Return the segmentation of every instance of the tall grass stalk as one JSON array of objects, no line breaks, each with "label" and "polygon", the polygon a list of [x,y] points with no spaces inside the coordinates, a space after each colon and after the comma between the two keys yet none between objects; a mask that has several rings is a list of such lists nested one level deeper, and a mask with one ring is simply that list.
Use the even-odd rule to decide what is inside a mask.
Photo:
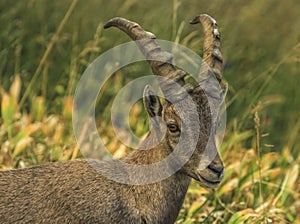
[{"label": "tall grass stalk", "polygon": [[75,8],[78,2],[78,0],[73,0],[64,17],[61,21],[56,31],[52,37],[49,43],[43,56],[40,61],[36,70],[32,77],[30,82],[26,88],[24,94],[23,94],[19,104],[20,109],[23,105],[24,105],[25,101],[29,94],[32,89],[32,87],[36,80],[38,76],[41,72],[44,65],[47,59],[59,37],[60,34],[68,20]]},{"label": "tall grass stalk", "polygon": [[255,125],[255,134],[256,132],[255,139],[256,153],[258,169],[259,173],[259,201],[260,199],[259,203],[261,204],[263,203],[262,190],[262,181],[261,166],[260,143],[260,120],[259,115],[257,110],[255,113],[254,121]]}]

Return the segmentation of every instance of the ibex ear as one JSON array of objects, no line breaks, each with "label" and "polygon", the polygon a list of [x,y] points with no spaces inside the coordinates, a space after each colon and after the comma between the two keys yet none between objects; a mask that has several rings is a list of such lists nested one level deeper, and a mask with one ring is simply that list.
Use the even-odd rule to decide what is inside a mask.
[{"label": "ibex ear", "polygon": [[151,86],[147,85],[144,90],[143,96],[143,100],[145,108],[147,112],[151,118],[156,116],[161,117],[162,115],[162,106],[158,97],[154,91]]}]

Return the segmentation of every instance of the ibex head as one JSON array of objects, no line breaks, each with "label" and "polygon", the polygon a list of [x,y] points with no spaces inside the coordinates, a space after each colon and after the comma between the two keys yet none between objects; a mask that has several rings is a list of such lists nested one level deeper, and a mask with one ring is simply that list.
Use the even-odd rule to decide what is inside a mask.
[{"label": "ibex head", "polygon": [[[192,146],[194,151],[188,160],[178,172],[184,172],[189,176],[199,181],[206,187],[214,187],[218,185],[224,176],[224,167],[221,159],[218,153],[214,138],[219,115],[220,107],[224,100],[227,87],[220,89],[219,84],[222,80],[221,76],[222,58],[220,51],[220,37],[216,22],[209,15],[199,15],[190,24],[201,23],[204,29],[205,38],[204,48],[203,65],[199,74],[198,84],[193,84],[187,81],[188,74],[172,65],[172,55],[162,50],[155,40],[155,35],[142,29],[138,24],[122,18],[113,18],[103,27],[108,28],[113,26],[120,29],[129,35],[133,40],[137,41],[138,46],[148,61],[154,74],[158,76],[159,84],[166,100],[164,103],[160,99],[155,93],[150,86],[146,86],[144,93],[144,105],[151,119],[153,127],[150,136],[154,136],[159,142],[159,147],[162,147],[169,154],[174,151],[178,144],[184,158],[184,151]],[[180,161],[180,157],[173,160],[176,164],[176,159]],[[196,134],[194,129],[197,128]],[[212,78],[212,75],[217,78]]]}]

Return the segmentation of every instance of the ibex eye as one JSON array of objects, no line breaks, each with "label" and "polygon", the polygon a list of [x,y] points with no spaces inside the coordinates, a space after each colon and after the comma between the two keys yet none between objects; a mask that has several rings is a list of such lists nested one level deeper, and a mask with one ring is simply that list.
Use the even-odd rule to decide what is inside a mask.
[{"label": "ibex eye", "polygon": [[179,131],[179,129],[177,125],[175,124],[168,124],[167,126],[170,132],[175,133]]}]

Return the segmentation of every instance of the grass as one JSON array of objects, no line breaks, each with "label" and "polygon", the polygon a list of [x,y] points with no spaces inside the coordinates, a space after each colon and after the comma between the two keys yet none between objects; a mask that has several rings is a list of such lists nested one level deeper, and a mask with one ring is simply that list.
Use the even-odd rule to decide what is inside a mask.
[{"label": "grass", "polygon": [[[171,40],[182,44],[201,54],[202,38],[200,29],[188,25],[188,21],[200,13],[208,13],[217,19],[222,35],[222,50],[225,61],[224,76],[230,85],[227,99],[227,127],[224,140],[220,151],[226,166],[226,175],[220,187],[215,190],[204,189],[196,182],[192,182],[177,223],[300,223],[300,194],[299,167],[300,157],[298,153],[300,121],[299,116],[300,84],[300,20],[299,16],[300,2],[291,0],[284,3],[277,1],[262,1],[256,0],[244,2],[236,1],[225,2],[215,1],[159,1],[145,2],[132,0],[92,1],[64,1],[28,0],[15,2],[4,0],[0,2],[0,91],[1,102],[0,137],[0,169],[19,168],[54,161],[81,158],[80,151],[74,138],[71,124],[73,95],[78,81],[90,62],[107,50],[130,39],[114,30],[103,31],[102,24],[113,16],[122,16],[136,21],[162,39]],[[116,73],[106,84],[97,105],[99,131],[108,148],[117,156],[126,154],[126,149],[116,137],[110,123],[110,112],[111,100],[122,86],[149,70],[147,63],[139,63],[125,68]],[[130,111],[130,124],[135,134],[141,136],[147,132],[148,124],[140,101]]]}]

